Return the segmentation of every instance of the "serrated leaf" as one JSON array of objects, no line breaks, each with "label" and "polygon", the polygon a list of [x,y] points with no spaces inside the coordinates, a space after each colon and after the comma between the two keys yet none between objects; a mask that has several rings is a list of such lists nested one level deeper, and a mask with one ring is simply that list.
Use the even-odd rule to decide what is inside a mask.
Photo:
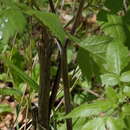
[{"label": "serrated leaf", "polygon": [[112,102],[112,105],[114,105],[118,103],[118,95],[116,91],[112,88],[111,87],[107,87],[106,90],[105,94],[106,94],[107,99],[111,102]]},{"label": "serrated leaf", "polygon": [[4,44],[8,42],[9,38],[13,36],[14,34],[18,32],[19,33],[23,32],[24,29],[26,24],[26,20],[25,17],[19,9],[15,8],[10,8],[8,9],[7,9],[0,11],[0,43],[4,43]]},{"label": "serrated leaf", "polygon": [[9,105],[5,104],[0,104],[0,113],[11,112],[12,110],[12,109]]},{"label": "serrated leaf", "polygon": [[79,46],[85,49],[91,53],[93,54],[97,54],[104,53],[106,50],[108,43],[110,43],[112,40],[113,39],[107,36],[93,35],[95,36],[90,36],[86,38],[79,43]]},{"label": "serrated leaf", "polygon": [[103,85],[108,86],[114,86],[118,84],[119,82],[119,76],[115,74],[112,73],[109,73],[101,75],[101,80]]},{"label": "serrated leaf", "polygon": [[122,70],[127,66],[129,62],[129,58],[128,54],[129,54],[127,47],[126,47],[119,41],[115,41],[113,42],[108,45],[106,57],[106,64],[107,62],[106,69],[108,72],[111,72],[119,75]]},{"label": "serrated leaf", "polygon": [[79,45],[79,46],[89,52],[91,56],[92,57],[94,62],[99,66],[101,70],[104,70],[105,59],[105,55],[108,44],[112,41],[112,38],[111,38],[107,36],[100,36],[96,35],[98,36],[92,36],[88,37],[80,42]]},{"label": "serrated leaf", "polygon": [[95,103],[87,104],[83,104],[76,108],[71,111],[73,112],[71,112],[66,116],[64,117],[66,118],[75,117],[73,118],[80,117],[86,117],[94,115],[97,115],[102,112],[106,112],[109,108],[110,110],[112,103],[107,100],[104,100],[100,101],[96,101]]},{"label": "serrated leaf", "polygon": [[106,130],[105,126],[105,122],[104,118],[96,118],[94,119],[89,121],[80,129],[83,130]]},{"label": "serrated leaf", "polygon": [[64,43],[66,35],[62,26],[59,20],[58,16],[52,13],[45,12],[33,10],[29,10],[24,12],[27,13],[29,15],[34,16],[39,20],[46,26],[47,26],[54,36],[55,36],[63,43]]},{"label": "serrated leaf", "polygon": [[103,24],[101,28],[102,28],[105,33],[105,34],[110,36],[116,40],[118,40],[123,43],[125,42],[127,38],[125,32],[123,20],[121,16],[113,15],[108,14],[107,16],[108,22],[107,22],[104,24]]},{"label": "serrated leaf", "polygon": [[125,82],[130,82],[130,71],[128,71],[123,73],[122,72],[120,79],[120,81]]},{"label": "serrated leaf", "polygon": [[109,117],[106,124],[107,128],[111,130],[124,130],[122,129],[126,128],[125,124],[123,120],[118,118],[117,119],[112,117]]}]

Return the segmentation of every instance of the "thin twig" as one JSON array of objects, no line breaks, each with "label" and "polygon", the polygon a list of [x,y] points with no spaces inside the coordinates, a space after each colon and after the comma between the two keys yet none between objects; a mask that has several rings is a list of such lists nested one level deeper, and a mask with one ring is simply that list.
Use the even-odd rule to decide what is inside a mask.
[{"label": "thin twig", "polygon": [[[77,13],[75,17],[75,20],[70,33],[73,35],[74,35],[78,25],[79,24],[82,12],[85,1],[86,0],[81,0],[80,3]],[[68,39],[67,39],[64,46],[65,46],[66,49],[67,47],[67,46],[70,40]]]},{"label": "thin twig", "polygon": [[100,95],[93,91],[89,89],[86,90],[85,88],[85,92],[86,91],[97,97],[102,97]]},{"label": "thin twig", "polygon": [[72,34],[74,34],[78,25],[80,21],[81,16],[83,7],[85,2],[85,0],[80,0],[80,3],[77,14],[76,13],[75,21],[72,28],[71,33]]}]

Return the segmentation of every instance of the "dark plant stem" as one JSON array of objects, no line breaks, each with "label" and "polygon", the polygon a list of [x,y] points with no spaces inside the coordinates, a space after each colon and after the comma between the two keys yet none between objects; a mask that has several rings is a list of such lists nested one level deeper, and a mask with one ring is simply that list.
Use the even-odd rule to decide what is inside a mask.
[{"label": "dark plant stem", "polygon": [[51,45],[48,33],[46,28],[44,28],[43,36],[44,36],[42,40],[39,44],[39,54],[40,70],[40,84],[39,93],[39,97],[38,106],[39,104],[38,111],[38,130],[49,130],[49,101],[50,85],[50,67],[51,57],[50,59],[51,55]]},{"label": "dark plant stem", "polygon": [[[72,107],[71,106],[70,98],[70,94],[69,90],[70,86],[68,78],[68,72],[67,57],[67,46],[69,42],[69,40],[67,39],[63,48],[62,47],[61,58],[62,74],[63,81],[64,87],[65,104],[65,110],[67,115],[70,111],[71,112]],[[81,0],[80,3],[78,11],[76,15],[75,19],[71,32],[71,34],[74,34],[78,25],[79,25],[79,23],[81,15],[85,0]],[[67,124],[67,130],[71,130],[73,129],[72,126],[72,119],[68,119],[66,120]]]},{"label": "dark plant stem", "polygon": [[75,19],[71,32],[71,34],[74,34],[78,25],[79,25],[80,20],[82,13],[83,8],[85,1],[86,0],[80,0],[79,8],[78,9]]},{"label": "dark plant stem", "polygon": [[49,3],[52,13],[56,13],[54,5],[52,0],[49,0]]},{"label": "dark plant stem", "polygon": [[[71,108],[70,95],[69,89],[70,87],[68,77],[68,70],[67,57],[67,53],[66,48],[62,48],[61,55],[61,62],[62,76],[64,87],[64,92],[65,106],[65,110],[67,115],[69,112],[71,112]],[[67,130],[72,130],[72,119],[68,119],[66,120]]]},{"label": "dark plant stem", "polygon": [[[61,70],[62,70],[62,79],[63,79],[63,84],[64,84],[65,110],[67,115],[69,112],[71,112],[70,92],[69,92],[70,85],[69,85],[69,80],[68,80],[68,64],[67,64],[67,45],[68,45],[69,41],[68,39],[66,40],[65,45],[63,47],[59,41],[60,47],[61,47],[61,52],[60,53],[61,53]],[[82,0],[80,2],[79,8],[75,18],[75,20],[71,31],[71,34],[74,34],[78,25],[79,25],[79,22],[80,22],[80,17],[81,17],[82,10],[84,5],[85,0]],[[67,130],[72,130],[72,119],[68,119],[66,120]],[[55,9],[54,9],[54,6],[52,0],[49,0],[50,6],[53,13],[55,13]],[[55,87],[54,90],[52,92],[54,91],[55,93],[54,95],[52,94],[51,100],[54,97],[56,98],[56,94],[57,92],[56,92],[58,90],[54,91],[55,90]],[[60,72],[60,67],[58,68],[57,74]],[[55,81],[57,87],[58,86],[57,83],[59,83],[57,81]],[[59,82],[60,77],[59,79],[58,78],[55,78],[58,79]],[[57,77],[59,76],[57,75]],[[56,89],[57,89],[57,88]],[[52,104],[53,105],[53,104]]]},{"label": "dark plant stem", "polygon": [[[60,80],[61,76],[61,60],[59,59],[59,62],[57,71],[56,75],[52,88],[52,92],[50,97],[49,106],[49,116],[51,112],[52,107],[53,108],[56,98],[56,97],[58,90]],[[57,56],[59,57],[59,55]]]},{"label": "dark plant stem", "polygon": [[[74,19],[75,19],[74,22],[74,24],[73,25],[70,33],[73,35],[75,34],[76,29],[78,26],[80,22],[80,20],[82,13],[83,8],[85,1],[86,0],[81,0],[79,6],[77,13]],[[68,38],[65,43],[65,48],[67,48],[67,46],[70,40]]]},{"label": "dark plant stem", "polygon": [[[53,108],[56,98],[56,97],[58,90],[60,80],[61,76],[61,65],[60,54],[58,54],[58,67],[55,79],[52,87],[52,91],[49,102],[49,117],[51,113],[51,109]],[[56,11],[52,0],[49,0],[49,4],[51,9],[51,12],[56,14]]]}]

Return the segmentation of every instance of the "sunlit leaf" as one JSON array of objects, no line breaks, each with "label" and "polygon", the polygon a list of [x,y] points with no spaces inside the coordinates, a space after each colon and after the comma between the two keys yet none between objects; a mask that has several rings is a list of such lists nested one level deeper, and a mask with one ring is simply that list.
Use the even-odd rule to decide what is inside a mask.
[{"label": "sunlit leaf", "polygon": [[106,90],[105,94],[106,94],[107,99],[111,102],[112,102],[112,106],[113,105],[117,104],[119,99],[118,100],[118,95],[116,91],[111,87],[107,87]]},{"label": "sunlit leaf", "polygon": [[5,104],[0,104],[0,113],[11,112],[12,112],[12,109],[9,105]]},{"label": "sunlit leaf", "polygon": [[94,35],[96,36],[90,36],[86,38],[79,43],[79,46],[85,49],[91,53],[94,54],[100,54],[105,52],[108,44],[108,42],[109,44],[112,40],[113,39],[107,36],[103,36],[97,35],[98,36]]},{"label": "sunlit leaf", "polygon": [[101,75],[102,84],[106,86],[114,86],[118,84],[119,82],[119,76],[115,74],[111,73],[108,73]]},{"label": "sunlit leaf", "polygon": [[0,43],[7,43],[10,37],[11,37],[16,33],[20,33],[24,31],[26,23],[26,21],[25,17],[22,13],[18,8],[7,8],[9,9],[5,9],[1,11],[0,12]]},{"label": "sunlit leaf", "polygon": [[125,104],[122,108],[122,112],[123,116],[130,116],[130,104]]},{"label": "sunlit leaf", "polygon": [[84,125],[85,123],[86,125],[87,119],[85,118],[77,118],[79,119],[75,119],[73,125],[74,123],[73,128],[74,130],[78,130],[82,128]]},{"label": "sunlit leaf", "polygon": [[112,117],[109,117],[107,121],[107,124],[106,125],[108,129],[113,130],[124,130],[122,129],[126,128],[125,124],[123,120],[118,118],[117,119]]},{"label": "sunlit leaf", "polygon": [[111,14],[107,15],[107,17],[108,21],[104,24],[103,24],[101,28],[102,28],[105,33],[105,34],[110,36],[116,40],[117,40],[123,43],[126,41],[127,37],[126,37],[124,25],[123,20],[121,16],[113,15],[109,15]]},{"label": "sunlit leaf", "polygon": [[80,129],[83,130],[106,130],[105,126],[105,122],[104,118],[96,118],[94,119],[89,121]]},{"label": "sunlit leaf", "polygon": [[120,79],[122,82],[130,82],[130,71],[129,71],[122,73]]},{"label": "sunlit leaf", "polygon": [[[86,50],[86,56],[85,55],[85,51],[84,52],[84,57],[82,56],[82,60],[85,56],[86,58],[87,56],[86,66],[88,65],[87,63],[95,64],[94,63],[94,62],[99,66],[102,71],[104,69],[105,59],[105,55],[108,45],[112,40],[113,39],[107,36],[100,36],[96,35],[98,36],[90,36],[86,38],[79,43],[79,46],[84,49],[84,50]],[[83,54],[83,52],[80,53]],[[82,61],[85,62],[85,61],[86,60]],[[98,67],[93,67],[96,68]],[[92,61],[93,59],[93,63]],[[89,58],[90,57],[92,58]],[[91,73],[91,70],[90,71]]]},{"label": "sunlit leaf", "polygon": [[67,115],[66,118],[72,117],[76,118],[77,117],[85,117],[95,115],[97,115],[102,112],[106,112],[109,108],[110,109],[112,105],[111,102],[108,101],[108,100],[105,100],[101,101],[96,101],[95,103],[89,104],[83,104],[76,108],[72,110],[72,112]]},{"label": "sunlit leaf", "polygon": [[123,91],[123,92],[125,95],[126,96],[130,97],[130,86],[124,86]]},{"label": "sunlit leaf", "polygon": [[106,69],[109,73],[110,72],[117,74],[121,74],[119,73],[127,66],[129,62],[129,58],[128,54],[129,54],[127,47],[126,47],[119,41],[115,41],[113,42],[108,45],[106,57],[106,63],[107,61]]}]

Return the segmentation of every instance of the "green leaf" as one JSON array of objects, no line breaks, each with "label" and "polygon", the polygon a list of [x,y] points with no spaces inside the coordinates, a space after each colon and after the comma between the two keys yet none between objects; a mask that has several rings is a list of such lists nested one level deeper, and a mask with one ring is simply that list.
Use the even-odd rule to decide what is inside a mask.
[{"label": "green leaf", "polygon": [[125,123],[127,127],[127,129],[125,130],[129,130],[130,126],[130,116],[126,116],[125,119]]},{"label": "green leaf", "polygon": [[107,16],[108,12],[103,10],[102,10],[98,13],[97,18],[99,21],[103,21],[107,22]]},{"label": "green leaf", "polygon": [[128,24],[130,23],[130,8],[129,6],[128,10],[123,18],[125,23]]},{"label": "green leaf", "polygon": [[0,10],[12,8],[17,8],[16,4],[20,3],[19,2],[19,0],[0,0]]},{"label": "green leaf", "polygon": [[122,111],[123,116],[128,116],[129,115],[130,117],[130,104],[125,104],[124,106],[123,104]]},{"label": "green leaf", "polygon": [[105,34],[110,36],[116,40],[120,41],[121,42],[125,42],[127,38],[125,32],[124,25],[123,24],[123,20],[121,16],[113,15],[107,15],[108,22],[107,22],[101,26],[101,27],[105,33]]},{"label": "green leaf", "polygon": [[0,113],[11,112],[12,112],[12,109],[9,105],[5,104],[0,104]]},{"label": "green leaf", "polygon": [[81,40],[77,38],[77,37],[70,34],[71,33],[66,32],[67,38],[72,41],[76,43],[79,43]]},{"label": "green leaf", "polygon": [[16,75],[22,80],[27,83],[28,83],[29,87],[30,85],[31,90],[36,90],[37,92],[38,88],[38,84],[33,80],[24,72],[18,68],[18,67],[13,64],[8,60],[7,59],[3,59],[4,63],[9,67],[9,69],[13,71],[14,74],[15,72],[15,76]]},{"label": "green leaf", "polygon": [[22,33],[24,31],[26,23],[26,21],[25,17],[19,9],[15,8],[10,8],[8,9],[7,9],[0,11],[0,43],[4,43],[4,44],[8,42],[9,38],[13,36],[14,34],[18,32],[18,33]]},{"label": "green leaf", "polygon": [[120,81],[125,82],[130,82],[130,71],[128,71],[123,73],[122,72],[120,79]]},{"label": "green leaf", "polygon": [[18,97],[16,96],[21,97],[22,95],[21,91],[17,90],[19,89],[7,88],[0,88],[0,95],[4,95],[13,96]]},{"label": "green leaf", "polygon": [[64,43],[66,35],[62,26],[59,20],[58,16],[54,15],[56,14],[40,11],[33,10],[29,10],[24,12],[27,13],[27,14],[35,17],[43,23],[41,24],[43,24],[48,27],[50,31],[51,31],[53,35],[57,37],[62,43]]},{"label": "green leaf", "polygon": [[83,130],[106,130],[105,126],[105,122],[104,118],[96,118],[94,119],[89,121],[80,129]]},{"label": "green leaf", "polygon": [[115,13],[123,8],[123,0],[106,0],[105,2],[105,6],[110,9],[113,13]]},{"label": "green leaf", "polygon": [[116,91],[112,88],[110,87],[106,87],[106,93],[105,91],[106,96],[110,102],[111,102],[114,107],[116,103],[117,105],[118,101],[118,95]]},{"label": "green leaf", "polygon": [[106,64],[107,62],[106,66],[106,70],[109,72],[111,72],[119,75],[122,70],[127,66],[129,62],[129,58],[128,54],[129,54],[127,47],[126,47],[119,41],[115,41],[113,42],[108,45],[106,57]]},{"label": "green leaf", "polygon": [[17,48],[13,48],[11,59],[12,63],[14,64],[21,69],[24,69],[25,68],[24,64],[25,66],[25,59],[23,54],[22,56]]},{"label": "green leaf", "polygon": [[65,123],[60,126],[58,126],[58,130],[66,130],[66,124]]},{"label": "green leaf", "polygon": [[69,113],[66,117],[65,115],[65,118],[75,117],[73,118],[80,117],[85,117],[95,115],[97,115],[102,112],[105,112],[112,107],[110,106],[112,105],[110,101],[106,100],[101,100],[103,101],[97,101],[91,104],[83,104],[71,111],[73,112]]},{"label": "green leaf", "polygon": [[98,67],[93,60],[88,51],[82,48],[79,48],[78,54],[77,57],[78,64],[82,72],[83,77],[87,79],[89,82],[91,80],[92,76],[94,76],[98,71]]},{"label": "green leaf", "polygon": [[125,95],[126,96],[130,97],[130,86],[124,86],[123,91],[123,92]]},{"label": "green leaf", "polygon": [[106,124],[107,128],[111,130],[124,130],[122,129],[126,128],[124,121],[122,119],[118,119],[117,117],[117,119],[112,117],[109,117]]},{"label": "green leaf", "polygon": [[74,130],[78,130],[81,129],[84,124],[86,124],[87,120],[86,118],[77,118],[79,119],[75,119],[73,124],[73,128]]},{"label": "green leaf", "polygon": [[100,36],[96,35],[98,36],[90,36],[83,40],[79,43],[79,46],[87,51],[89,51],[87,52],[91,54],[88,54],[92,57],[94,62],[98,65],[101,70],[100,71],[104,70],[102,71],[104,71],[105,57],[106,50],[108,45],[112,40],[113,39],[107,36]]},{"label": "green leaf", "polygon": [[90,36],[86,38],[79,43],[79,46],[83,48],[93,54],[101,54],[105,52],[108,44],[108,42],[109,44],[112,40],[113,39],[107,36],[102,36],[99,35],[95,36]]},{"label": "green leaf", "polygon": [[103,85],[108,86],[114,86],[118,84],[119,82],[119,76],[115,74],[112,73],[109,73],[101,75],[101,80]]}]

